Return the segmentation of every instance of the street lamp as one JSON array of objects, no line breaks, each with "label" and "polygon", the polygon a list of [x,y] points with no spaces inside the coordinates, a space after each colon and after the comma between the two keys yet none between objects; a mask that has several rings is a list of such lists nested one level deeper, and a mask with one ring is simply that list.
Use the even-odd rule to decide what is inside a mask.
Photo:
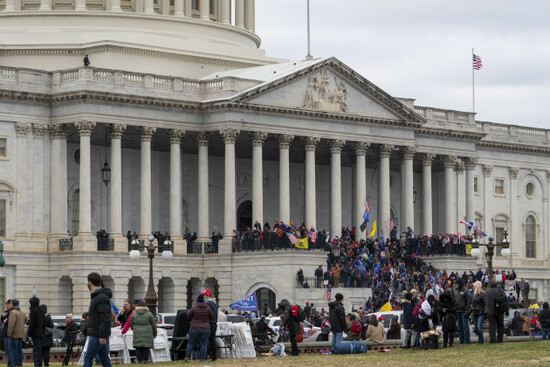
[{"label": "street lamp", "polygon": [[[488,267],[489,275],[489,280],[493,279],[493,262],[494,250],[497,245],[493,243],[494,239],[493,237],[488,237],[488,244],[486,244],[487,251],[485,255]],[[508,234],[506,230],[504,230],[503,235],[504,239],[500,245],[502,248],[501,256],[505,257],[509,257],[511,253],[509,248],[510,244],[507,238]],[[472,246],[471,254],[475,257],[479,257],[480,253],[479,247],[480,245],[477,239],[477,235],[478,234],[474,233],[472,242],[471,246]]]},{"label": "street lamp", "polygon": [[[147,255],[149,259],[149,279],[148,288],[144,299],[151,313],[156,317],[156,311],[158,299],[154,286],[153,275],[153,262],[155,250],[158,246],[154,246],[153,242],[156,238],[152,235],[148,236],[149,245],[144,249],[147,251]],[[129,254],[129,258],[136,260],[140,257],[139,245],[139,241],[135,238],[132,242],[132,248]],[[166,250],[162,251],[162,257],[167,258],[172,257],[172,253],[169,248]]]}]

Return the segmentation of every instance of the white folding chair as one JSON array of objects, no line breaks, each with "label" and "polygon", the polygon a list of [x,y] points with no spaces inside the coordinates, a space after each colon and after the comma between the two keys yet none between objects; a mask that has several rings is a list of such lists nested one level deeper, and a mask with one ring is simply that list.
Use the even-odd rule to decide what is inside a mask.
[{"label": "white folding chair", "polygon": [[132,358],[137,360],[136,354],[132,355],[129,353],[132,351],[136,352],[133,346],[133,334],[132,330],[128,330],[128,331],[124,336],[124,343],[128,352],[127,357],[128,355],[128,363],[131,363]]},{"label": "white folding chair", "polygon": [[114,356],[111,356],[111,361],[118,360],[120,364],[125,364],[130,363],[129,358],[129,354],[126,348],[125,342],[120,328],[111,328],[111,335],[109,338],[109,346],[110,354],[114,354]]},{"label": "white folding chair", "polygon": [[170,354],[170,350],[167,333],[166,329],[162,328],[157,328],[157,336],[154,341],[154,348],[150,349],[150,353],[152,362],[166,362],[171,361]]}]

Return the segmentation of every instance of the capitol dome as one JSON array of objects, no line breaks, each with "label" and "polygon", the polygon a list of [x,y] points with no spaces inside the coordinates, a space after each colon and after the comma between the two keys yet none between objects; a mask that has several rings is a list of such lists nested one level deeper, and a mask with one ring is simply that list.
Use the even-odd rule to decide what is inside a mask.
[{"label": "capitol dome", "polygon": [[260,39],[255,33],[254,0],[221,1],[205,0],[0,0],[0,62],[5,66],[21,67],[51,71],[79,67],[85,54],[89,54],[92,66],[109,69],[122,69],[134,72],[160,74],[192,78],[199,78],[216,71],[270,64],[281,60],[266,57],[264,51],[259,49]]}]

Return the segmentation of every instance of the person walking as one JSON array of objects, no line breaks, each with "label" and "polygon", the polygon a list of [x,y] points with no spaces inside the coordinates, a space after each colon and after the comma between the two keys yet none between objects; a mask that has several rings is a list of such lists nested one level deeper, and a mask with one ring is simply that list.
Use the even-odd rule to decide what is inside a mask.
[{"label": "person walking", "polygon": [[7,335],[9,352],[7,354],[9,363],[14,367],[22,367],[23,361],[22,339],[25,337],[25,325],[26,317],[25,313],[20,310],[19,300],[15,299],[11,299],[11,310],[9,314],[8,327]]},{"label": "person walking", "polygon": [[44,333],[41,346],[42,350],[42,354],[44,363],[44,366],[48,367],[50,358],[50,349],[54,346],[53,341],[53,331],[54,325],[51,316],[48,312],[47,305],[42,303],[39,307],[43,311],[45,315],[44,328]]},{"label": "person walking", "polygon": [[488,305],[488,301],[487,294],[483,291],[481,282],[479,280],[473,283],[474,290],[470,310],[470,312],[473,316],[473,320],[475,331],[478,336],[478,344],[484,344],[483,323],[489,312]]},{"label": "person walking", "polygon": [[111,307],[110,300],[112,296],[111,290],[102,286],[103,283],[100,274],[93,272],[87,276],[88,288],[91,293],[91,299],[88,314],[87,330],[88,344],[88,348],[84,357],[84,367],[92,367],[94,358],[97,354],[103,367],[111,367],[109,355],[109,339],[111,328]]},{"label": "person walking", "polygon": [[344,297],[340,292],[335,295],[335,301],[329,303],[329,320],[333,334],[331,348],[331,352],[335,353],[334,352],[336,344],[338,344],[342,342],[343,333],[345,329],[346,325],[346,317],[345,310],[343,305],[343,301]]},{"label": "person walking", "polygon": [[468,291],[465,287],[464,278],[458,278],[457,281],[458,288],[455,291],[454,297],[457,303],[456,313],[457,317],[457,321],[459,334],[459,344],[470,344],[470,329],[468,323],[468,318],[466,317],[466,313],[470,306],[471,299],[470,295]]},{"label": "person walking", "polygon": [[213,317],[210,321],[210,333],[209,337],[208,350],[207,354],[210,355],[211,360],[214,361],[217,359],[217,353],[216,336],[218,316],[218,306],[212,298],[212,292],[206,288],[201,294],[203,295],[207,306],[211,309],[213,313]]},{"label": "person walking", "polygon": [[508,314],[508,301],[505,293],[503,289],[497,286],[497,282],[492,278],[490,281],[490,287],[487,291],[488,307],[489,313],[488,311],[489,329],[490,343],[503,343],[504,327],[504,314]]},{"label": "person walking", "polygon": [[157,330],[155,318],[149,310],[145,301],[140,301],[137,306],[130,320],[130,326],[133,331],[133,346],[136,351],[137,363],[145,364],[148,363],[149,357],[149,349],[154,349],[154,340],[157,335]]},{"label": "person walking", "polygon": [[39,306],[40,302],[39,297],[34,296],[29,299],[30,307],[30,313],[29,317],[28,326],[27,336],[32,338],[33,350],[34,366],[38,367],[42,366],[43,362],[42,347],[42,340],[44,335],[45,313]]},{"label": "person walking", "polygon": [[189,362],[191,354],[196,344],[199,344],[200,354],[200,361],[206,361],[207,353],[207,349],[210,331],[210,321],[214,316],[212,310],[204,301],[204,297],[202,294],[197,297],[197,303],[186,313],[186,317],[191,320],[189,332],[188,334],[189,338],[186,350],[186,354],[184,362]]}]

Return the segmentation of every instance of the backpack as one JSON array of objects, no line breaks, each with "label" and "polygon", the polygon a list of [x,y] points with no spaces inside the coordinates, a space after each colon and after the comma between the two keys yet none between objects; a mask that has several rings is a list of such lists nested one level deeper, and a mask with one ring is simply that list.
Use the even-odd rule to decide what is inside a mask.
[{"label": "backpack", "polygon": [[361,327],[360,323],[357,321],[353,321],[351,325],[351,334],[354,335],[360,335],[362,330]]},{"label": "backpack", "polygon": [[290,310],[291,316],[296,317],[298,316],[298,307],[297,305],[293,305]]},{"label": "backpack", "polygon": [[416,318],[418,317],[421,309],[422,302],[419,302],[415,307],[412,312],[413,317]]},{"label": "backpack", "polygon": [[509,307],[507,298],[504,292],[498,292],[495,298],[495,311],[499,313],[505,313],[509,312]]}]

